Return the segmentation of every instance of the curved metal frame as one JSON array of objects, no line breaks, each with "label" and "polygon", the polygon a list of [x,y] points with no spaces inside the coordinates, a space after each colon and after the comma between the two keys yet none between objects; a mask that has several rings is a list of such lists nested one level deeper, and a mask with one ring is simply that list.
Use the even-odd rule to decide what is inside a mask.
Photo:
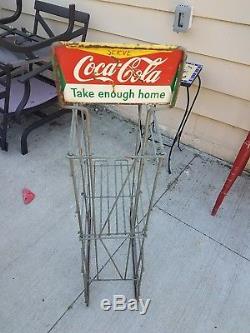
[{"label": "curved metal frame", "polygon": [[[5,25],[0,25],[1,29],[6,31],[10,35],[19,36],[25,39],[23,41],[30,41],[35,43],[31,45],[24,46],[17,44],[12,39],[8,38],[0,38],[0,45],[9,50],[13,52],[22,53],[26,54],[29,57],[34,58],[33,52],[47,47],[58,41],[63,40],[67,41],[72,39],[81,35],[83,40],[86,38],[87,29],[88,29],[89,14],[80,12],[75,10],[75,6],[76,5],[72,4],[67,8],[60,6],[42,2],[43,1],[36,1],[34,7],[36,11],[34,24],[34,28],[32,33],[27,33],[25,29],[21,31],[17,29],[9,27]],[[40,14],[40,12],[44,12],[59,16],[68,19],[68,23],[67,28],[65,32],[56,36],[53,33],[45,21]],[[48,39],[37,41],[37,29],[39,22],[49,37]],[[84,23],[84,27],[81,27],[75,31],[73,31],[77,21]]]},{"label": "curved metal frame", "polygon": [[2,18],[0,20],[0,24],[7,24],[15,22],[20,16],[22,12],[22,0],[16,0],[16,8],[15,12],[11,16]]}]

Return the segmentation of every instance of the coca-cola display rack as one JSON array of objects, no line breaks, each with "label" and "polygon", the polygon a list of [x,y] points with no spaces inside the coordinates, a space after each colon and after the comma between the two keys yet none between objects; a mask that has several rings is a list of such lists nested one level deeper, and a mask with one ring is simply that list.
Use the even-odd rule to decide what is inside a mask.
[{"label": "coca-cola display rack", "polygon": [[[133,282],[134,295],[137,300],[141,297],[141,284],[144,267],[144,247],[157,184],[162,166],[165,160],[165,153],[158,127],[152,128],[157,103],[174,104],[182,72],[185,52],[180,48],[163,46],[145,47],[126,45],[101,45],[81,43],[75,44],[64,43],[54,46],[54,66],[59,98],[65,107],[72,109],[72,120],[70,138],[70,147],[68,156],[73,184],[76,207],[76,216],[79,227],[79,236],[81,243],[82,273],[83,275],[85,303],[89,305],[90,284],[94,281],[102,281],[129,280]],[[97,131],[95,120],[88,105],[95,102],[110,103],[137,104],[137,126],[130,143],[130,152],[119,151],[115,145],[106,149],[104,144],[93,143],[92,137]],[[145,97],[139,102],[140,95]],[[170,67],[166,66],[167,61]]]},{"label": "coca-cola display rack", "polygon": [[[155,155],[150,152],[152,145],[148,145],[148,137],[150,133],[153,108],[146,109],[146,119],[144,129],[142,129],[141,122],[142,111],[140,106],[138,110],[138,123],[135,143],[131,142],[134,152],[125,156],[110,156],[93,155],[91,140],[91,134],[90,111],[86,108],[78,108],[72,112],[71,141],[71,148],[68,155],[73,182],[77,216],[80,232],[80,238],[82,245],[82,269],[84,284],[85,303],[89,304],[89,286],[92,281],[132,280],[134,284],[134,291],[136,300],[140,295],[140,287],[144,264],[144,243],[153,202],[154,195],[160,170],[165,157],[163,148],[160,144],[154,149]],[[147,171],[151,175],[148,179]],[[106,150],[105,155],[109,154]]]}]

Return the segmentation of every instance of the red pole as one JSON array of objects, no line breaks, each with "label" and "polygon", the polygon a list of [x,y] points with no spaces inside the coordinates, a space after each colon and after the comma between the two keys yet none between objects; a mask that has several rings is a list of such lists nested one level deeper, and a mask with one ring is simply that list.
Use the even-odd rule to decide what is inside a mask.
[{"label": "red pole", "polygon": [[249,132],[247,137],[242,146],[235,160],[231,170],[223,187],[216,201],[212,211],[211,215],[215,216],[219,208],[228,192],[234,183],[236,179],[243,171],[250,157],[250,132]]}]

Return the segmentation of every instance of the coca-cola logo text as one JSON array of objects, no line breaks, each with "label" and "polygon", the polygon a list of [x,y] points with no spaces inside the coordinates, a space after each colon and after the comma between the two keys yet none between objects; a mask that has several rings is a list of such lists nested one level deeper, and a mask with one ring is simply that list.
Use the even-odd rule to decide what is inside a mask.
[{"label": "coca-cola logo text", "polygon": [[93,55],[88,55],[79,60],[74,69],[73,75],[77,81],[82,82],[88,82],[92,81],[97,80],[104,82],[112,82],[115,80],[112,78],[114,75],[119,83],[134,83],[138,81],[148,83],[156,83],[160,78],[162,71],[156,68],[166,62],[167,58],[164,59],[160,57],[156,59],[152,59],[145,57],[136,57],[128,59],[126,62],[118,62],[120,61],[106,63],[104,62],[95,63]]}]

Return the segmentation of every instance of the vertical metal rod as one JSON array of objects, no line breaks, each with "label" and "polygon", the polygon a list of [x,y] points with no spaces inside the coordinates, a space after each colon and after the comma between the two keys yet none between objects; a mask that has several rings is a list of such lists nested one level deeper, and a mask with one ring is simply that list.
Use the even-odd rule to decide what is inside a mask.
[{"label": "vertical metal rod", "polygon": [[102,214],[103,206],[102,202],[103,198],[103,166],[101,161],[100,166],[100,228],[99,232],[101,231],[102,227]]},{"label": "vertical metal rod", "polygon": [[[94,234],[94,238],[95,256],[96,269],[97,273],[99,270],[98,263],[98,258],[97,237],[96,228],[95,207],[95,188],[94,184],[95,184],[94,180],[93,165],[92,154],[91,143],[90,122],[90,117],[89,112],[86,108],[85,113],[86,124],[84,133],[86,133],[85,140],[86,138],[86,144],[88,160],[89,174],[90,188],[91,208],[91,223],[93,230]],[[99,275],[97,274],[97,279],[99,279]]]},{"label": "vertical metal rod", "polygon": [[70,158],[69,158],[71,174],[72,179],[73,183],[73,188],[75,200],[76,206],[76,213],[77,215],[79,228],[81,240],[83,237],[83,232],[81,218],[80,205],[79,198],[77,192],[77,187],[75,175],[74,164],[74,160]]},{"label": "vertical metal rod", "polygon": [[[125,235],[127,233],[126,222],[126,213],[125,204],[125,200],[124,196],[126,192],[124,192],[124,188],[121,195],[122,195],[122,207],[123,213],[122,211],[123,217],[123,221],[124,231]],[[122,162],[120,162],[120,170],[121,180],[121,184],[123,184],[123,169]]]},{"label": "vertical metal rod", "polygon": [[124,279],[126,279],[127,275],[129,260],[130,255],[131,243],[131,238],[129,238],[129,242],[127,255],[125,269],[124,275]]},{"label": "vertical metal rod", "polygon": [[151,212],[153,207],[154,198],[155,190],[156,192],[157,182],[159,177],[160,171],[163,161],[163,156],[159,157],[158,156],[158,161],[156,173],[153,184],[153,186],[151,194],[149,206],[147,212],[146,223],[145,221],[144,231],[147,232],[148,224]]},{"label": "vertical metal rod", "polygon": [[155,144],[156,140],[154,130],[153,131],[152,126],[150,126],[150,132],[152,140],[152,144],[155,156],[157,154],[156,145]]},{"label": "vertical metal rod", "polygon": [[[117,197],[117,170],[116,161],[114,161],[114,167],[115,183],[115,197]],[[116,224],[116,231],[117,235],[119,231],[118,230],[118,200],[116,203],[116,207],[115,212],[116,210],[115,214],[116,212],[115,216]]]},{"label": "vertical metal rod", "polygon": [[75,153],[74,149],[75,147],[75,143],[76,133],[75,135],[76,129],[77,114],[77,110],[75,109],[73,109],[72,112],[71,128],[70,131],[70,138],[69,153],[71,154]]},{"label": "vertical metal rod", "polygon": [[147,211],[146,220],[143,230],[144,235],[140,249],[140,251],[137,265],[137,269],[136,270],[138,275],[138,271],[140,263],[143,257],[143,253],[145,238],[148,226],[149,219],[153,206],[153,201],[156,188],[157,184],[158,177],[160,172],[160,169],[162,165],[163,157],[159,157],[158,162],[156,173],[154,180],[151,197],[150,199],[149,206]]},{"label": "vertical metal rod", "polygon": [[142,140],[142,134],[143,136],[142,131],[142,105],[138,105],[138,128],[136,142],[135,151],[135,155],[138,155],[141,148]]},{"label": "vertical metal rod", "polygon": [[[86,208],[86,232],[87,236],[86,247],[85,252],[86,250],[86,269],[87,283],[85,297],[85,302],[88,307],[89,304],[89,291],[90,271],[90,262],[91,242],[90,238],[91,232],[92,217],[91,208],[91,203],[90,199],[91,193],[90,189],[89,176],[89,170],[88,159],[86,159],[87,182],[86,187],[86,191],[85,197],[89,199],[88,200]],[[88,151],[86,139],[85,118],[83,111],[81,111],[82,130],[83,134],[85,150],[85,155],[87,155]],[[81,155],[80,158],[81,160]]]},{"label": "vertical metal rod", "polygon": [[82,253],[82,270],[84,283],[85,291],[84,293],[85,297],[85,302],[88,307],[89,301],[89,274],[88,269],[89,263],[89,259],[88,255],[86,258],[85,249],[85,241],[83,235],[82,225],[81,218],[80,206],[79,199],[77,193],[77,187],[75,175],[74,164],[74,160],[70,159],[69,160],[70,162],[71,178],[72,176],[74,194],[76,205],[76,211],[78,219],[80,238],[82,246],[81,255]]},{"label": "vertical metal rod", "polygon": [[[130,218],[129,222],[130,230],[131,253],[132,259],[132,263],[134,290],[135,298],[137,298],[137,290],[136,283],[137,285],[136,278],[137,280],[136,273],[137,253],[135,239],[135,235],[133,235],[132,219],[134,208],[135,203],[134,202],[135,185],[136,171],[136,162],[133,170],[132,181],[131,206],[130,204]],[[142,107],[141,105],[138,105],[138,129],[136,141],[135,151],[135,155],[139,154],[140,148],[141,150],[142,138],[142,123],[141,119]]]},{"label": "vertical metal rod", "polygon": [[108,225],[108,234],[110,234],[110,218],[109,211],[110,213],[110,208],[109,199],[110,201],[109,192],[109,165],[107,164],[106,172],[107,182],[107,207],[108,217],[107,219],[108,223],[107,221]]},{"label": "vertical metal rod", "polygon": [[[140,159],[139,163],[138,176],[135,197],[135,202],[134,204],[130,222],[131,231],[132,243],[132,250],[133,266],[134,280],[134,284],[135,298],[138,299],[139,295],[138,296],[137,283],[137,277],[138,279],[136,265],[137,267],[137,254],[135,238],[135,227],[137,216],[138,206],[141,187],[142,178],[144,166],[144,160]],[[148,134],[150,123],[152,111],[150,107],[147,111],[146,119],[145,124],[145,128],[141,145],[140,155],[143,155],[145,150],[148,139]],[[140,117],[140,113],[140,109],[138,109],[138,113]]]},{"label": "vertical metal rod", "polygon": [[159,141],[161,153],[165,152],[164,151],[164,147],[162,138],[162,134],[156,117],[156,111],[154,106],[153,115],[153,119],[156,131],[157,139],[158,143]]}]

